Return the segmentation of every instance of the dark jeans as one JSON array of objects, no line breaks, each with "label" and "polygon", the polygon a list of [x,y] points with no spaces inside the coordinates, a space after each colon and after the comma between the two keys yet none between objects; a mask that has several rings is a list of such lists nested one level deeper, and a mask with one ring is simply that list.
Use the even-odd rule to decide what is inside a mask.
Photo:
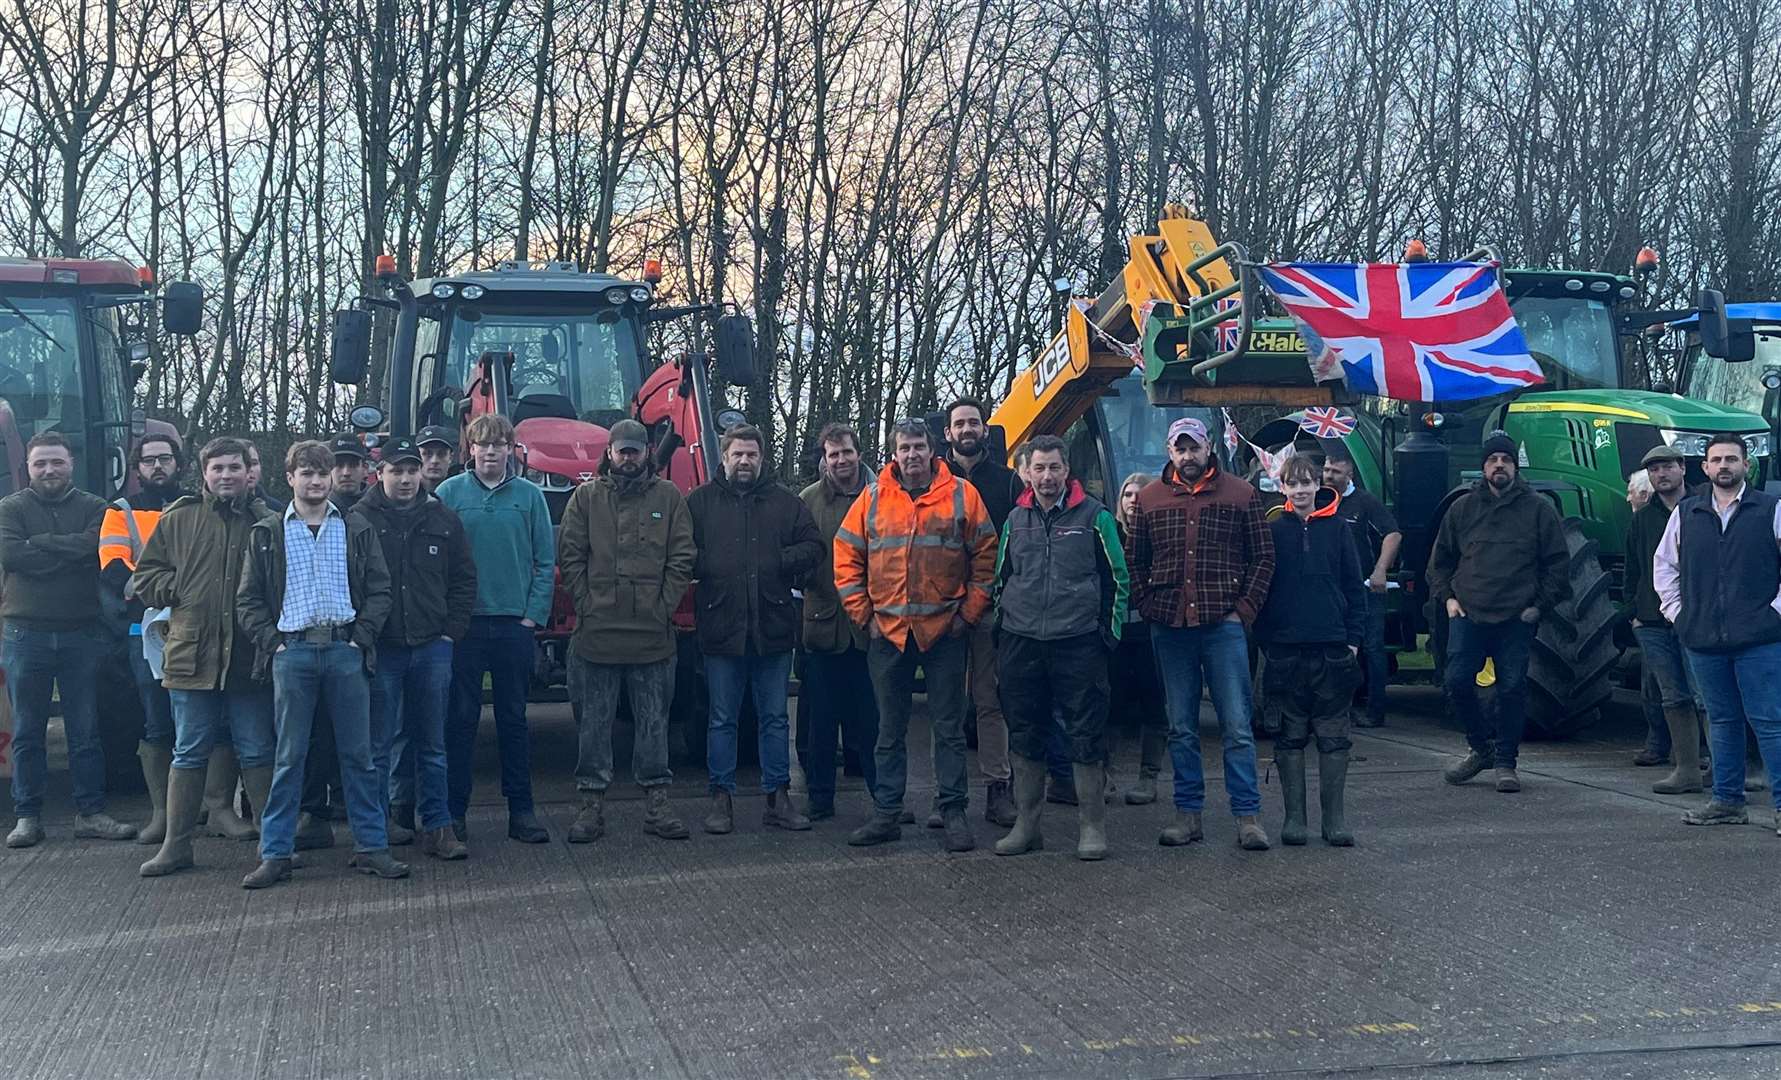
[{"label": "dark jeans", "polygon": [[1253,704],[1246,631],[1239,621],[1225,620],[1206,626],[1176,628],[1152,625],[1152,644],[1163,676],[1170,730],[1169,745],[1173,765],[1175,809],[1183,813],[1201,813],[1205,803],[1205,785],[1200,746],[1199,717],[1202,689],[1209,689],[1222,733],[1224,780],[1233,816],[1256,815],[1260,808],[1252,714]]},{"label": "dark jeans", "polygon": [[164,688],[154,676],[143,654],[141,637],[133,635],[124,640],[133,679],[144,714],[143,742],[169,750],[173,748],[175,740],[175,729],[170,692]]},{"label": "dark jeans", "polygon": [[1263,680],[1268,697],[1279,709],[1283,726],[1275,749],[1302,750],[1315,735],[1318,751],[1325,754],[1350,749],[1350,705],[1359,675],[1359,663],[1346,644],[1317,645],[1273,644],[1264,647],[1266,658]]},{"label": "dark jeans", "polygon": [[801,756],[810,803],[815,807],[832,808],[836,789],[835,765],[838,733],[845,746],[860,762],[868,792],[874,789],[876,777],[874,750],[878,734],[878,708],[872,692],[873,684],[864,650],[852,649],[837,654],[805,653],[798,722],[806,753]]},{"label": "dark jeans", "polygon": [[349,642],[314,643],[298,641],[288,643],[272,657],[277,750],[271,788],[261,822],[261,859],[288,859],[292,855],[311,731],[318,722],[334,728],[348,817],[357,852],[387,850],[386,812],[387,784],[374,763],[371,744],[370,687],[361,650]]},{"label": "dark jeans", "polygon": [[788,695],[793,653],[787,652],[762,655],[704,657],[709,703],[707,758],[710,791],[735,793],[739,722],[744,694],[751,696],[757,717],[757,743],[763,792],[774,792],[789,784],[789,738]]},{"label": "dark jeans", "polygon": [[379,779],[379,791],[387,815],[391,794],[391,770],[399,737],[404,742],[416,766],[417,783],[410,790],[417,795],[417,824],[424,830],[436,830],[451,825],[447,802],[447,757],[445,745],[445,724],[452,672],[453,644],[442,638],[417,647],[382,641],[377,649],[377,672],[369,689],[373,755]]},{"label": "dark jeans", "polygon": [[1100,764],[1106,760],[1105,726],[1109,700],[1108,651],[1098,632],[1049,641],[1003,632],[998,645],[998,683],[1009,730],[1010,749],[1014,754],[1032,761],[1046,760],[1050,732],[1058,731],[1071,764]]},{"label": "dark jeans", "polygon": [[964,811],[968,804],[966,745],[963,727],[966,671],[969,660],[969,638],[945,636],[936,641],[928,651],[919,650],[912,637],[904,651],[882,638],[874,638],[868,645],[868,666],[878,706],[879,729],[875,752],[876,781],[873,786],[875,808],[880,815],[897,816],[901,811],[907,786],[907,734],[917,668],[925,677],[927,705],[931,722],[938,809]]},{"label": "dark jeans", "polygon": [[312,728],[305,764],[305,777],[301,800],[301,811],[325,817],[331,805],[338,805],[341,788],[340,766],[334,733],[330,725],[322,724]]},{"label": "dark jeans", "polygon": [[1385,719],[1386,691],[1389,681],[1389,656],[1385,639],[1386,613],[1388,594],[1377,594],[1368,589],[1365,634],[1361,646],[1366,692],[1366,706],[1369,722],[1374,726],[1382,725]]},{"label": "dark jeans", "polygon": [[4,667],[6,687],[13,713],[13,760],[12,796],[18,817],[40,817],[48,774],[46,738],[53,691],[59,687],[76,810],[81,814],[98,814],[105,809],[105,763],[99,731],[95,691],[102,643],[98,626],[61,631],[30,629],[14,621],[6,623],[0,639],[0,667]]},{"label": "dark jeans", "polygon": [[644,789],[670,784],[668,723],[675,689],[676,656],[646,663],[617,665],[593,663],[572,652],[570,658],[570,693],[577,702],[578,756],[575,772],[577,791],[605,792],[613,781],[613,729],[622,691],[629,701],[633,727],[632,778]]},{"label": "dark jeans", "polygon": [[[1496,768],[1515,769],[1524,729],[1527,692],[1527,670],[1537,627],[1515,618],[1499,623],[1481,623],[1465,617],[1449,619],[1444,688],[1451,712],[1463,723],[1469,748],[1490,758],[1493,753]],[[1494,660],[1495,672],[1494,727],[1481,709],[1475,678],[1487,656]]]},{"label": "dark jeans", "polygon": [[1149,625],[1143,622],[1128,622],[1111,662],[1111,684],[1120,688],[1114,704],[1124,724],[1110,715],[1110,730],[1123,726],[1129,726],[1140,741],[1140,777],[1155,779],[1159,774],[1167,755],[1168,722],[1164,702],[1161,677],[1151,643]]},{"label": "dark jeans", "polygon": [[536,650],[533,630],[522,625],[519,619],[507,617],[475,617],[465,639],[455,643],[453,651],[452,700],[447,729],[448,779],[448,810],[453,820],[464,820],[473,786],[473,758],[482,709],[482,684],[485,673],[490,677],[501,771],[501,787],[511,813],[530,813],[534,808],[530,771],[529,733],[526,716],[526,698]]},{"label": "dark jeans", "polygon": [[1768,775],[1770,792],[1777,810],[1781,812],[1781,643],[1751,647],[1731,653],[1707,653],[1688,650],[1686,654],[1695,684],[1705,701],[1712,754],[1712,801],[1729,805],[1744,805],[1746,769],[1746,726],[1753,732]]}]

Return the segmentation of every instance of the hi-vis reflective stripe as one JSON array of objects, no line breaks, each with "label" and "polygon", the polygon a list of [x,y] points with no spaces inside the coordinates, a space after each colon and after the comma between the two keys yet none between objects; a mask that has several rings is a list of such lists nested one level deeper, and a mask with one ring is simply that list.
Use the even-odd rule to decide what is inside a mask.
[{"label": "hi-vis reflective stripe", "polygon": [[954,609],[954,605],[946,603],[909,603],[900,605],[885,605],[877,608],[877,613],[894,617],[912,615],[931,615],[950,611]]},{"label": "hi-vis reflective stripe", "polygon": [[1508,412],[1547,413],[1570,412],[1596,414],[1642,420],[1652,419],[1647,413],[1627,408],[1594,403],[1562,402],[1513,402],[1508,407]]},{"label": "hi-vis reflective stripe", "polygon": [[863,548],[867,546],[867,542],[862,538],[848,530],[840,527],[837,531],[837,538],[851,546]]},{"label": "hi-vis reflective stripe", "polygon": [[862,585],[849,585],[838,589],[838,596],[843,597],[865,593],[867,589]]},{"label": "hi-vis reflective stripe", "polygon": [[871,492],[865,517],[867,540],[876,540],[878,536],[876,517],[879,500],[879,485],[872,485]]},{"label": "hi-vis reflective stripe", "polygon": [[869,551],[876,551],[907,547],[942,547],[957,550],[964,548],[963,542],[957,538],[952,536],[921,534],[912,536],[905,534],[893,536],[881,536],[871,541],[867,546]]},{"label": "hi-vis reflective stripe", "polygon": [[[101,569],[114,561],[124,561],[127,567],[133,571],[141,555],[144,545],[135,511],[129,505],[125,498],[121,497],[111,504],[106,515],[98,553]],[[111,530],[114,515],[109,511],[117,511],[127,532],[127,537],[121,537]]]}]

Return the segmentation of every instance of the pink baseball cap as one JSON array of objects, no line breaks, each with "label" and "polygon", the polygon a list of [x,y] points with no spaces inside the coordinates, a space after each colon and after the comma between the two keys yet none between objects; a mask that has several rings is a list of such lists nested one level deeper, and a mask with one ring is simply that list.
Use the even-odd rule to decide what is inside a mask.
[{"label": "pink baseball cap", "polygon": [[1201,445],[1209,444],[1209,436],[1205,425],[1199,418],[1183,417],[1175,420],[1168,429],[1167,440],[1169,445],[1173,445],[1181,436],[1185,435]]}]

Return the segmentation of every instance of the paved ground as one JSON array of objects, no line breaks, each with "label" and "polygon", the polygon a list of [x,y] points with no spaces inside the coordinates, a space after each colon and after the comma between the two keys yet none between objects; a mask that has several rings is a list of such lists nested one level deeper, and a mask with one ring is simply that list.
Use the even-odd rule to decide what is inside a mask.
[{"label": "paved ground", "polygon": [[[413,879],[387,883],[348,874],[342,849],[317,854],[291,885],[251,895],[235,886],[254,859],[249,845],[202,841],[198,871],[151,883],[135,876],[144,848],[68,840],[66,816],[51,815],[52,842],[32,852],[0,852],[0,1073],[7,1077],[804,1077],[1343,1076],[1732,1078],[1781,1076],[1781,978],[1772,931],[1779,839],[1770,828],[1687,829],[1676,818],[1685,801],[1649,795],[1653,772],[1628,765],[1637,713],[1621,706],[1610,727],[1572,745],[1528,747],[1521,796],[1442,785],[1437,769],[1459,740],[1439,727],[1439,700],[1427,690],[1404,689],[1387,730],[1361,737],[1350,797],[1360,847],[1239,852],[1228,816],[1208,815],[1208,842],[1183,850],[1155,846],[1167,807],[1110,809],[1114,856],[1098,866],[1073,859],[1073,812],[1047,815],[1051,851],[1012,860],[994,857],[974,789],[980,851],[951,857],[919,826],[889,849],[854,851],[842,839],[867,806],[855,780],[842,795],[843,817],[803,836],[762,833],[759,796],[738,800],[739,833],[672,844],[640,836],[641,803],[632,795],[612,806],[609,838],[582,848],[560,842],[572,812],[573,738],[563,705],[540,708],[536,745],[551,846],[505,841],[491,768],[484,768],[468,864],[417,862]],[[691,822],[700,817],[699,779],[684,777],[678,807]],[[1267,785],[1267,825],[1278,829],[1278,786]]]}]

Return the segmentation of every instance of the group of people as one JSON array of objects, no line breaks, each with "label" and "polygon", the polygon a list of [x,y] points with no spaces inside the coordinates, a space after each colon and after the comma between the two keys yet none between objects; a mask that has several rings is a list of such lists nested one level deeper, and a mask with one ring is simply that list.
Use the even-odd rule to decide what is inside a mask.
[{"label": "group of people", "polygon": [[[559,585],[575,608],[568,674],[579,739],[572,844],[602,837],[620,700],[633,721],[631,775],[646,793],[645,832],[672,841],[691,835],[670,801],[669,720],[680,659],[675,616],[689,590],[706,691],[707,834],[733,832],[740,719],[747,700],[757,722],[764,827],[800,832],[835,814],[837,752],[844,748],[871,791],[872,816],[847,836],[858,847],[894,842],[916,817],[906,803],[912,695],[926,693],[937,792],[928,822],[951,852],[972,850],[965,727],[974,708],[985,809],[1003,856],[1040,850],[1046,801],[1078,805],[1078,857],[1104,858],[1112,680],[1139,716],[1140,768],[1125,801],[1153,802],[1166,749],[1175,809],[1158,842],[1175,847],[1203,839],[1206,795],[1197,719],[1203,691],[1217,712],[1235,841],[1265,851],[1253,724],[1251,643],[1281,727],[1273,749],[1283,791],[1282,843],[1308,842],[1306,749],[1316,741],[1321,837],[1333,847],[1355,842],[1344,811],[1351,723],[1383,724],[1385,594],[1402,536],[1383,503],[1356,487],[1352,461],[1289,457],[1277,479],[1286,504],[1270,515],[1255,489],[1220,466],[1205,424],[1188,416],[1169,426],[1163,475],[1127,477],[1109,508],[1073,478],[1065,442],[1040,435],[1018,449],[1013,470],[991,453],[982,403],[963,398],[947,410],[944,442],[919,418],[894,424],[888,464],[871,476],[855,429],[832,423],[820,432],[820,478],[796,495],[769,478],[766,436],[747,424],[724,432],[712,479],[686,496],[657,471],[647,428],[632,419],[614,423],[598,476],[576,487],[555,530],[542,491],[513,467],[514,427],[498,414],[471,419],[460,456],[454,429],[384,441],[375,470],[359,438],[299,442],[286,452],[287,506],[260,490],[258,450],[241,438],[214,438],[198,453],[199,492],[179,489],[184,452],[173,436],[149,434],[132,453],[138,491],[111,504],[73,487],[72,450],[59,434],[38,435],[26,449],[30,486],[0,501],[0,656],[16,718],[13,848],[39,844],[51,687],[61,692],[80,835],[159,845],[140,873],[154,878],[192,867],[197,831],[260,842],[248,889],[285,881],[303,850],[332,846],[336,818],[350,824],[354,869],[392,879],[409,873],[390,849],[412,843],[443,861],[466,858],[473,750],[489,681],[510,839],[548,842],[534,809],[526,702],[536,644]],[[1715,769],[1712,802],[1688,816],[1701,825],[1744,819],[1742,728],[1753,725],[1771,770],[1780,763],[1781,721],[1769,707],[1781,662],[1781,597],[1736,588],[1744,580],[1781,581],[1778,500],[1744,486],[1744,443],[1729,435],[1708,445],[1709,494],[1682,497],[1680,455],[1661,446],[1645,460],[1656,496],[1633,520],[1628,576],[1641,644],[1661,695],[1677,769],[1657,789],[1697,792],[1695,694],[1706,701]],[[1458,785],[1493,767],[1497,791],[1515,792],[1529,658],[1541,618],[1569,597],[1568,553],[1555,509],[1518,477],[1516,444],[1498,432],[1483,444],[1482,478],[1444,515],[1426,573],[1431,595],[1447,614],[1445,689],[1470,749],[1444,776]],[[139,829],[107,816],[94,689],[108,644],[122,635],[146,718],[138,754],[154,811]],[[801,672],[798,746],[809,800],[801,810],[791,794],[788,685]],[[1494,659],[1495,702],[1482,708],[1475,676]]]}]

